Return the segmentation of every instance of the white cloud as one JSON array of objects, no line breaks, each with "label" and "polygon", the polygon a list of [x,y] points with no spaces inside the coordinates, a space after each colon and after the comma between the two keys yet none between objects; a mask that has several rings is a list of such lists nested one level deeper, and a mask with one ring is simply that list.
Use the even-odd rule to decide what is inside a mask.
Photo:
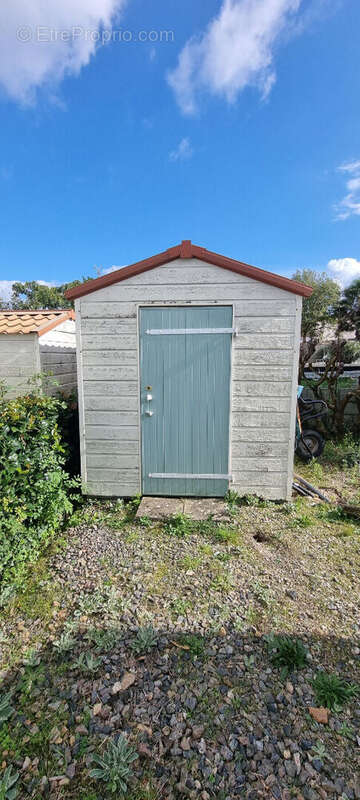
[{"label": "white cloud", "polygon": [[336,214],[336,219],[342,221],[347,219],[352,216],[360,216],[360,161],[353,161],[339,166],[338,171],[343,173],[347,176],[346,183],[346,193],[340,202],[336,204],[335,208]]},{"label": "white cloud", "polygon": [[169,160],[172,161],[185,160],[190,158],[193,154],[193,149],[189,137],[183,137],[180,141],[176,149],[169,153]]},{"label": "white cloud", "polygon": [[197,108],[197,97],[200,92],[205,90],[215,95],[222,96],[232,103],[239,93],[248,86],[254,86],[264,99],[268,96],[276,79],[274,64],[274,49],[280,35],[293,20],[303,0],[223,0],[220,10],[217,16],[211,20],[205,32],[199,37],[192,37],[185,45],[180,54],[177,66],[168,76],[168,81],[175,93],[178,102],[184,113],[193,114]]},{"label": "white cloud", "polygon": [[357,278],[360,278],[360,261],[354,258],[347,257],[345,258],[331,259],[327,266],[330,272],[332,272],[334,276],[343,287],[347,285]]},{"label": "white cloud", "polygon": [[50,93],[65,76],[78,74],[83,66],[87,65],[99,44],[99,31],[105,29],[107,34],[110,30],[114,17],[124,5],[126,0],[45,0],[12,0],[8,2],[3,1],[0,5],[0,88],[13,99],[26,104],[34,102],[37,90],[42,87],[46,87]]},{"label": "white cloud", "polygon": [[8,302],[10,298],[14,281],[6,280],[0,280],[0,306],[2,301]]}]

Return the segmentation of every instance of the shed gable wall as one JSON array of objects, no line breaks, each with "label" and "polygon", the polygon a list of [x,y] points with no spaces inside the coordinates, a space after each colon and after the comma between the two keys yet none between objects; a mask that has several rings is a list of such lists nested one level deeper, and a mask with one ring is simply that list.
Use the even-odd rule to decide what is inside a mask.
[{"label": "shed gable wall", "polygon": [[231,470],[234,480],[233,487],[242,494],[253,492],[271,498],[282,498],[289,496],[292,466],[301,298],[285,291],[194,259],[180,259],[93,293],[76,301],[78,328],[79,389],[83,479],[90,494],[117,495],[131,495],[141,491],[139,395],[137,314],[140,305],[215,304],[232,304],[234,309],[234,322],[239,332],[233,341],[231,432]]}]

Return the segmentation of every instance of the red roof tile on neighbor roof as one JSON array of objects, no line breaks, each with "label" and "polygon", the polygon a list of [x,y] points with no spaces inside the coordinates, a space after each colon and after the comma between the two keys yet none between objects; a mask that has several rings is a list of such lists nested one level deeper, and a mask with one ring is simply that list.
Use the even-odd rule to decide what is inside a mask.
[{"label": "red roof tile on neighbor roof", "polygon": [[49,331],[68,319],[75,319],[75,314],[72,309],[56,310],[47,310],[31,311],[27,310],[15,311],[0,311],[0,334],[25,334],[36,333],[40,336]]},{"label": "red roof tile on neighbor roof", "polygon": [[302,283],[215,253],[195,245],[189,240],[183,240],[181,244],[151,257],[84,283],[69,290],[65,294],[68,299],[75,299],[147,271],[179,258],[186,259],[195,258],[262,282],[266,283],[295,294],[308,297],[312,294],[313,289]]}]

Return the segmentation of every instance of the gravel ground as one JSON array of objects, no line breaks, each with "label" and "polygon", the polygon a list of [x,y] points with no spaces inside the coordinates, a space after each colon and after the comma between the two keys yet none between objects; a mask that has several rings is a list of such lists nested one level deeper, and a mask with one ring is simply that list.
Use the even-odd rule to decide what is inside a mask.
[{"label": "gravel ground", "polygon": [[[83,524],[67,532],[65,545],[34,572],[26,595],[15,599],[2,619],[3,690],[12,689],[13,714],[0,729],[3,768],[9,764],[20,771],[18,797],[46,797],[100,800],[110,796],[105,785],[89,778],[93,754],[105,750],[109,741],[124,733],[138,753],[126,798],[130,800],[234,798],[360,798],[360,698],[353,697],[330,713],[326,723],[316,722],[309,709],[319,706],[312,683],[319,669],[360,685],[359,600],[360,554],[359,529],[351,520],[330,516],[334,510],[305,500],[290,505],[260,504],[240,507],[228,524],[180,534],[179,529],[133,522],[120,504],[88,505]],[[308,653],[304,667],[284,675],[271,661],[266,637],[273,630],[302,640]],[[145,626],[153,626],[145,653],[135,646]],[[6,669],[10,654],[19,661]]]}]

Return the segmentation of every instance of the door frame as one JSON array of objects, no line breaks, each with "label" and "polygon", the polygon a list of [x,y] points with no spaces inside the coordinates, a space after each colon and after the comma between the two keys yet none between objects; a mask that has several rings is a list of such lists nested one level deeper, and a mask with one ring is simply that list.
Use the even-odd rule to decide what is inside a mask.
[{"label": "door frame", "polygon": [[[143,496],[142,447],[142,425],[141,402],[141,383],[140,360],[141,355],[140,350],[141,345],[140,338],[140,313],[142,309],[159,308],[199,307],[206,308],[210,306],[230,307],[232,311],[232,326],[235,327],[235,310],[233,302],[209,301],[205,303],[204,301],[191,301],[161,302],[157,301],[152,303],[138,302],[136,306],[137,338],[137,369],[138,391],[138,403],[139,435],[138,443],[139,451],[139,483],[141,496]],[[232,475],[232,449],[233,397],[233,354],[234,348],[232,335],[230,353],[230,372],[229,399],[229,415],[228,448],[228,474]]]}]

